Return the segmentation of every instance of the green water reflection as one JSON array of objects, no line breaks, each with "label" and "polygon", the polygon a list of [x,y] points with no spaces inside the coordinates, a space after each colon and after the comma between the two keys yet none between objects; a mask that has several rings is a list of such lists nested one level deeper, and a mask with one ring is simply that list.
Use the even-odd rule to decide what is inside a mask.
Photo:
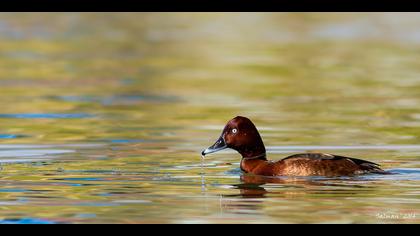
[{"label": "green water reflection", "polygon": [[[6,223],[44,222],[89,223],[311,223],[325,222],[346,223],[420,223],[420,147],[404,148],[404,145],[418,145],[420,140],[420,38],[417,31],[420,14],[375,13],[371,14],[199,13],[1,13],[0,19],[0,218]],[[322,151],[322,146],[338,147],[324,151],[369,159],[397,172],[396,176],[327,179],[299,178],[268,179],[242,174],[239,169],[239,156],[233,152],[223,152],[210,156],[201,164],[200,151],[211,144],[219,134],[225,122],[236,115],[248,116],[258,125],[272,159],[279,159],[288,154],[305,151],[296,146],[311,146]],[[339,149],[340,146],[365,146],[383,145],[384,149]],[[384,145],[399,145],[388,149]]]}]

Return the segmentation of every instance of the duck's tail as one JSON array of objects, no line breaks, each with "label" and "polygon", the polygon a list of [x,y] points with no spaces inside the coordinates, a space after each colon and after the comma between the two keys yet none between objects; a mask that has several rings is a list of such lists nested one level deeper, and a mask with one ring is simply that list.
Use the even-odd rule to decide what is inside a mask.
[{"label": "duck's tail", "polygon": [[364,173],[383,174],[391,174],[393,173],[381,169],[379,164],[368,161],[355,158],[348,158],[352,161],[359,166]]}]

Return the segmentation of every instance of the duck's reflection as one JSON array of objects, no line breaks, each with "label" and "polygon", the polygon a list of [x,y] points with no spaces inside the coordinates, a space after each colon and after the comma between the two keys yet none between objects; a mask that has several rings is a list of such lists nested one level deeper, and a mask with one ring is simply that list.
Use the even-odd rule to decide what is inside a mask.
[{"label": "duck's reflection", "polygon": [[221,201],[221,209],[224,213],[249,214],[256,215],[263,214],[263,203],[268,194],[277,194],[271,190],[269,191],[264,187],[267,183],[284,184],[288,181],[280,178],[272,178],[261,176],[254,175],[250,174],[244,174],[240,176],[241,183],[233,185],[233,188],[240,191],[236,194],[227,194],[223,195],[223,201]]},{"label": "duck's reflection", "polygon": [[[309,186],[322,186],[326,185],[324,182],[313,180],[306,178],[294,178],[286,177],[288,178],[271,177],[245,174],[240,176],[241,183],[234,186],[240,191],[240,195],[244,198],[264,198],[268,193],[284,197],[288,195],[294,195],[298,192],[294,191],[286,191],[283,189],[292,186],[302,195],[302,188]],[[267,184],[279,184],[284,188],[278,191],[274,190],[267,191],[263,186]]]},{"label": "duck's reflection", "polygon": [[[287,177],[283,178],[279,177],[268,177],[249,174],[244,174],[240,176],[241,183],[233,185],[235,189],[239,190],[237,194],[229,194],[223,195],[223,201],[221,207],[225,212],[246,214],[247,213],[257,214],[258,212],[262,213],[266,199],[289,200],[291,199],[300,200],[307,203],[311,202],[315,202],[319,200],[318,198],[312,198],[313,195],[325,195],[328,199],[328,195],[336,193],[336,197],[352,195],[360,193],[366,194],[367,191],[374,191],[375,187],[363,185],[368,179],[317,178],[299,177]],[[281,200],[277,203],[281,204]]]},{"label": "duck's reflection", "polygon": [[[323,192],[348,190],[349,192],[362,189],[367,190],[373,190],[374,186],[369,186],[365,183],[370,180],[367,178],[359,179],[361,178],[348,178],[344,179],[339,177],[335,178],[309,177],[270,177],[255,175],[245,174],[240,176],[241,183],[233,186],[240,190],[240,196],[245,198],[254,197],[266,197],[267,194],[272,194],[278,197],[287,197],[299,195],[304,195],[308,193],[317,193],[322,194]],[[264,186],[268,184],[273,184],[274,188],[270,188],[270,190],[266,190]]]},{"label": "duck's reflection", "polygon": [[241,183],[236,185],[234,185],[239,191],[239,196],[243,197],[244,198],[263,198],[269,192],[262,186],[269,182],[271,180],[269,180],[263,176],[247,175],[241,175],[240,177]]}]

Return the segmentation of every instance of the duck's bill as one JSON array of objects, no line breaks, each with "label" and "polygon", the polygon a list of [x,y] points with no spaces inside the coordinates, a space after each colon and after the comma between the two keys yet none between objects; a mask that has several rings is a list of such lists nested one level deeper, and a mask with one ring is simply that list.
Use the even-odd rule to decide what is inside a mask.
[{"label": "duck's bill", "polygon": [[208,154],[216,152],[227,148],[227,146],[223,138],[224,137],[220,137],[213,145],[206,149],[202,151],[202,156],[204,156]]}]

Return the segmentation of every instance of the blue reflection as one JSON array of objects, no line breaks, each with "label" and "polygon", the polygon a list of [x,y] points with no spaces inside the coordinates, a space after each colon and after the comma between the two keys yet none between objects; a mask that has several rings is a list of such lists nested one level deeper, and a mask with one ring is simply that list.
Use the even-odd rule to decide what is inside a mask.
[{"label": "blue reflection", "polygon": [[0,224],[56,224],[56,222],[44,219],[28,218],[23,218],[19,219],[8,219],[0,220]]},{"label": "blue reflection", "polygon": [[8,118],[27,119],[62,119],[87,118],[92,117],[94,116],[89,114],[83,113],[63,114],[55,113],[24,113],[22,114],[0,114],[0,118]]}]

